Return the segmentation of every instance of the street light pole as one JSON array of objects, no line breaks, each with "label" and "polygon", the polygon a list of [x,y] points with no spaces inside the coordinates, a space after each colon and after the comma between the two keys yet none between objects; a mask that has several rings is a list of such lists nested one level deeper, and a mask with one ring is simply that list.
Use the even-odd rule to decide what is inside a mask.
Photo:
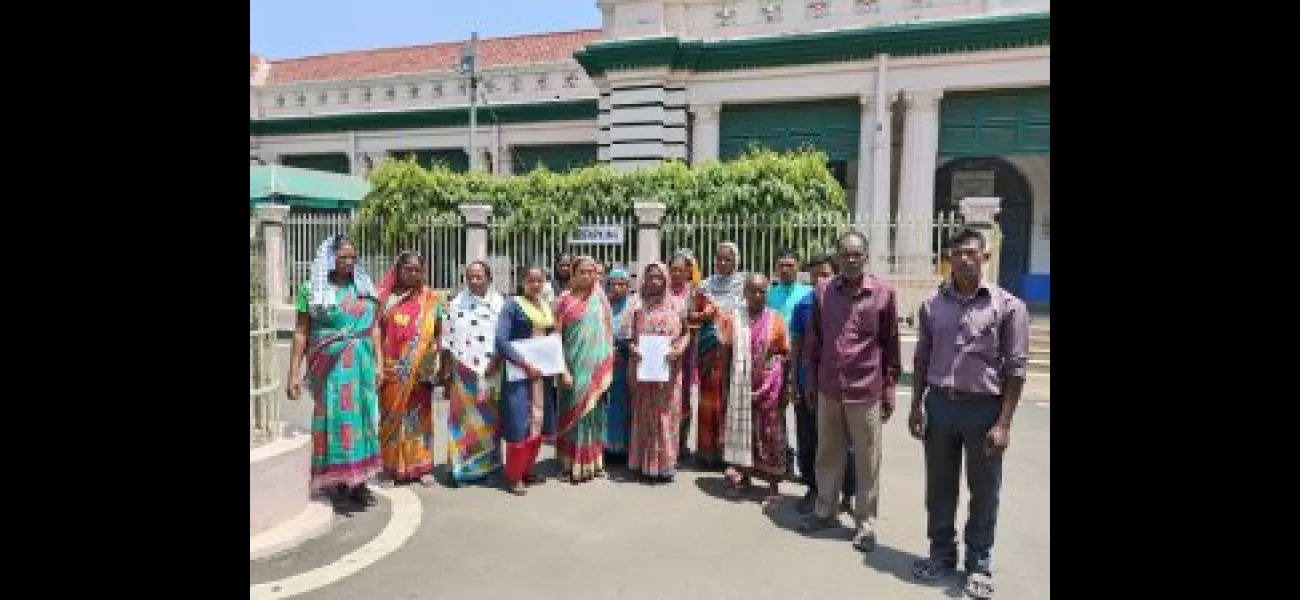
[{"label": "street light pole", "polygon": [[477,85],[477,66],[476,62],[478,35],[475,31],[466,46],[462,50],[459,71],[469,78],[468,87],[470,98],[469,121],[469,147],[468,152],[469,156],[468,167],[469,171],[474,171],[477,167],[478,159],[478,153],[476,145],[477,107],[478,102]]}]

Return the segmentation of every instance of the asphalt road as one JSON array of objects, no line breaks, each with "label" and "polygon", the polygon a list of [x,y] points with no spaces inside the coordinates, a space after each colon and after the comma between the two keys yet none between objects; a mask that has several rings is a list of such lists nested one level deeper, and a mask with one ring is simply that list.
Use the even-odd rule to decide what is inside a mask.
[{"label": "asphalt road", "polygon": [[[576,600],[658,600],[680,598],[755,600],[961,598],[959,578],[928,586],[911,580],[910,564],[926,551],[922,461],[919,443],[909,438],[901,414],[885,426],[878,550],[865,556],[850,548],[847,515],[841,531],[809,538],[792,530],[798,519],[792,504],[804,491],[798,484],[782,484],[783,501],[764,509],[755,496],[735,502],[722,497],[721,474],[684,471],[673,484],[647,485],[613,478],[575,487],[552,480],[519,498],[492,486],[459,488],[409,486],[418,497],[424,513],[419,527],[404,545],[360,572],[297,597],[306,600],[362,600],[525,597]],[[1029,393],[1016,419],[1008,452],[995,558],[999,600],[1045,600],[1050,598],[1050,405],[1045,388]],[[250,584],[274,581],[315,568],[326,569],[376,535],[388,523],[388,503],[365,512],[338,516],[334,531],[276,558],[250,563]],[[440,452],[446,430],[437,431]],[[959,528],[965,517],[964,505],[959,512]]]}]

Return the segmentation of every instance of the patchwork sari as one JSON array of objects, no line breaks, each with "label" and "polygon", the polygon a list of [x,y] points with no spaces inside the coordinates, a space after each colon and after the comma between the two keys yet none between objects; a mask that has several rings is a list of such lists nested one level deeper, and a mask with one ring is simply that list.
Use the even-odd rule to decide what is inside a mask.
[{"label": "patchwork sari", "polygon": [[450,353],[454,362],[448,391],[449,401],[448,427],[449,431],[448,452],[452,479],[457,482],[475,481],[484,478],[501,466],[498,451],[498,397],[501,374],[494,346],[497,320],[505,303],[501,295],[491,290],[482,299],[464,289],[448,306],[444,317],[443,348]]},{"label": "patchwork sari", "polygon": [[[372,330],[376,323],[377,305],[374,297],[365,293],[353,282],[338,286],[329,285],[323,291],[311,282],[305,282],[299,288],[294,305],[298,312],[311,314],[311,324],[305,359],[306,382],[313,399],[311,472],[310,486],[317,490],[340,484],[352,487],[362,484],[378,473],[381,465],[378,431],[379,412],[376,385],[376,353],[372,339]],[[321,303],[321,294],[333,294],[332,302]]]},{"label": "patchwork sari", "polygon": [[604,413],[600,400],[612,382],[614,355],[611,311],[606,295],[594,288],[585,298],[580,298],[571,291],[561,296],[556,303],[556,311],[563,340],[566,361],[574,386],[561,391],[557,421],[557,450],[563,473],[575,481],[584,481],[604,471],[603,454],[603,441],[605,430]]},{"label": "patchwork sari", "polygon": [[782,392],[784,385],[784,358],[789,354],[789,343],[785,324],[780,312],[766,307],[759,315],[752,315],[742,307],[734,314],[735,341],[730,394],[728,398],[724,439],[724,460],[729,464],[746,468],[775,479],[785,478],[787,471],[786,433]]},{"label": "patchwork sari", "polygon": [[380,323],[384,373],[395,372],[395,378],[385,377],[380,387],[380,417],[379,432],[383,470],[397,480],[418,479],[434,470],[433,445],[434,441],[431,379],[437,374],[439,321],[442,317],[442,302],[437,292],[427,286],[398,297],[392,294],[397,272],[395,267],[380,285],[380,305],[386,308]]}]

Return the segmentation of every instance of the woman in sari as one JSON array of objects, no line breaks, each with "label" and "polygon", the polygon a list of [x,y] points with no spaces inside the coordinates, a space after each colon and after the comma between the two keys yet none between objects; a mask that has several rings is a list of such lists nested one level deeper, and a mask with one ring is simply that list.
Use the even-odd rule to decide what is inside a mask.
[{"label": "woman in sari", "polygon": [[365,505],[373,504],[375,499],[365,482],[379,472],[381,466],[378,427],[379,331],[376,327],[377,301],[373,283],[357,259],[356,245],[339,233],[328,238],[319,246],[312,264],[310,280],[299,286],[295,302],[297,317],[290,357],[287,394],[294,402],[300,397],[302,382],[301,366],[305,355],[307,384],[313,400],[311,477],[310,485],[313,490],[326,490],[337,501],[349,501]]},{"label": "woman in sari", "polygon": [[[629,367],[633,400],[632,433],[628,464],[631,470],[652,481],[667,482],[673,480],[676,470],[682,407],[681,358],[688,344],[689,336],[686,326],[686,307],[680,300],[667,293],[667,269],[662,263],[652,262],[644,266],[639,281],[641,286],[638,305],[622,323],[625,336],[631,339],[632,363]],[[639,341],[646,335],[665,336],[671,339],[666,357],[669,367],[668,382],[641,382],[636,375],[641,358]]]},{"label": "woman in sari", "polygon": [[[679,431],[679,460],[685,460],[689,455],[689,446],[688,441],[694,407],[698,406],[699,381],[696,366],[698,359],[695,339],[698,335],[700,321],[688,318],[686,323],[689,336],[688,345],[683,356],[682,375],[682,416]],[[669,280],[668,293],[685,307],[690,307],[701,280],[700,273],[692,253],[686,249],[679,249],[672,258],[669,264]]]},{"label": "woman in sari", "polygon": [[696,343],[698,363],[699,391],[697,417],[697,455],[700,466],[707,469],[716,469],[722,466],[722,446],[721,441],[730,380],[733,311],[742,303],[743,276],[736,272],[738,249],[734,243],[724,242],[718,245],[715,257],[715,273],[702,282],[689,313],[690,318],[701,322]]},{"label": "woman in sari", "polygon": [[628,368],[630,353],[627,332],[622,326],[625,317],[634,308],[636,301],[629,297],[629,280],[627,272],[616,267],[610,271],[608,278],[608,293],[611,310],[611,321],[615,336],[615,359],[611,384],[606,394],[607,419],[604,442],[605,460],[626,458],[632,424],[632,415],[628,382]]},{"label": "woman in sari", "polygon": [[555,319],[551,306],[540,296],[545,280],[545,270],[541,267],[531,267],[524,271],[523,294],[506,301],[497,325],[495,340],[498,355],[525,373],[526,378],[516,381],[507,380],[503,383],[501,402],[501,433],[505,440],[505,475],[508,489],[517,496],[526,494],[528,485],[542,483],[542,479],[532,472],[542,443],[544,409],[550,396],[554,394],[554,377],[544,377],[536,366],[526,361],[515,348],[514,342],[549,335],[555,331]]},{"label": "woman in sari", "polygon": [[396,483],[418,480],[427,487],[433,485],[434,460],[433,455],[432,383],[438,371],[440,321],[442,317],[442,301],[436,291],[424,285],[424,267],[418,253],[407,251],[399,255],[395,264],[380,283],[378,294],[383,313],[379,325],[383,365],[380,393],[380,414],[379,433],[383,471]]},{"label": "woman in sari", "polygon": [[785,322],[779,312],[766,306],[768,282],[764,275],[756,273],[747,276],[744,283],[745,307],[737,311],[734,321],[734,357],[724,433],[724,459],[729,465],[726,473],[729,495],[739,495],[741,486],[749,484],[752,475],[768,482],[768,501],[778,496],[778,483],[787,476],[787,464],[784,393],[787,366],[784,359],[788,356],[790,348]]},{"label": "woman in sari", "polygon": [[500,361],[495,352],[495,336],[498,318],[504,305],[504,298],[489,287],[492,280],[489,266],[481,261],[473,261],[466,266],[464,274],[466,288],[459,293],[445,309],[442,340],[442,380],[447,382],[449,404],[448,422],[449,437],[448,450],[452,485],[482,480],[499,466],[497,421]]},{"label": "woman in sari", "polygon": [[605,475],[603,459],[604,411],[599,400],[611,384],[614,363],[612,317],[607,297],[595,288],[596,272],[595,260],[583,255],[574,261],[574,272],[567,293],[561,295],[556,304],[556,312],[562,336],[566,362],[570,372],[561,375],[561,390],[557,422],[557,451],[562,467],[562,478],[574,484],[582,483]]}]

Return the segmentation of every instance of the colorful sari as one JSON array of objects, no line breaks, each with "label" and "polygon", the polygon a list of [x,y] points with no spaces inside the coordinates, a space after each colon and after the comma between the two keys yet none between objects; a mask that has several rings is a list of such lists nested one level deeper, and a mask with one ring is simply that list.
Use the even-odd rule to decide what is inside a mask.
[{"label": "colorful sari", "polygon": [[295,303],[297,312],[311,314],[311,324],[306,354],[306,380],[313,399],[311,475],[310,487],[317,490],[340,484],[353,487],[363,484],[380,470],[380,449],[377,433],[379,416],[376,386],[376,355],[372,339],[372,330],[376,322],[376,300],[360,290],[355,281],[339,286],[329,285],[325,292],[333,295],[333,302],[320,304],[321,292],[313,282],[304,282],[299,288]]},{"label": "colorful sari", "polygon": [[731,275],[713,275],[706,279],[695,296],[695,305],[692,310],[699,312],[711,305],[716,307],[715,318],[701,324],[696,342],[698,361],[695,366],[698,370],[697,453],[703,464],[716,466],[722,459],[722,439],[726,402],[729,392],[731,359],[732,325],[735,307],[742,306],[743,275],[734,271]]},{"label": "colorful sari", "polygon": [[379,432],[383,469],[396,480],[418,479],[434,470],[433,445],[434,441],[431,379],[436,375],[439,350],[438,341],[438,324],[442,316],[442,302],[436,291],[425,286],[399,297],[391,294],[397,278],[397,267],[394,267],[380,284],[380,303],[385,309],[380,325],[385,372],[396,371],[396,379],[385,378],[380,387],[380,417]]},{"label": "colorful sari", "polygon": [[[534,380],[504,381],[500,405],[501,431],[506,447],[505,470],[507,482],[512,485],[519,483],[530,473],[540,450],[544,428],[544,408],[554,391],[554,377],[543,377]],[[506,302],[497,325],[495,343],[499,356],[522,369],[523,360],[515,350],[512,342],[551,334],[556,326],[551,307],[544,300],[538,307],[521,297],[515,297]]]},{"label": "colorful sari", "polygon": [[[680,361],[670,369],[669,382],[637,382],[633,372],[633,402],[632,432],[628,463],[629,469],[650,477],[669,478],[675,475],[680,444],[679,439],[682,416],[682,367]],[[636,339],[643,335],[661,335],[677,341],[685,331],[685,306],[676,298],[667,293],[657,298],[646,298],[643,294],[641,304],[622,325],[628,337]],[[656,266],[666,271],[659,263],[649,263],[643,269]],[[640,281],[643,286],[647,279],[644,269]],[[629,369],[636,369],[637,363],[634,359]]]},{"label": "colorful sari", "polygon": [[566,361],[574,385],[561,391],[557,422],[557,450],[563,473],[573,481],[584,481],[603,472],[603,440],[605,431],[604,414],[599,401],[612,382],[614,360],[611,310],[606,296],[594,288],[586,298],[579,298],[571,291],[557,299],[556,310],[562,335]]},{"label": "colorful sari", "polygon": [[454,362],[448,391],[449,401],[448,427],[449,433],[448,452],[452,479],[457,482],[475,481],[484,478],[499,467],[498,444],[498,399],[500,376],[494,345],[497,320],[505,302],[499,293],[491,290],[482,299],[464,289],[448,306],[444,318],[443,349],[449,351]]},{"label": "colorful sari", "polygon": [[[633,417],[629,390],[628,371],[630,354],[627,336],[622,325],[626,316],[634,310],[637,302],[626,296],[618,300],[610,300],[612,326],[615,332],[615,357],[611,384],[606,394],[607,420],[604,441],[604,451],[613,454],[622,455],[628,452]],[[620,271],[616,271],[610,275],[612,280]]]},{"label": "colorful sari", "polygon": [[[686,325],[692,334],[682,358],[682,376],[681,380],[682,416],[679,432],[680,447],[678,452],[685,455],[688,451],[688,439],[694,410],[699,405],[698,343],[697,339],[700,323],[687,321]],[[684,308],[690,306],[695,298],[696,286],[688,282],[676,287],[669,283],[668,294],[679,302]]]},{"label": "colorful sari", "polygon": [[759,315],[751,315],[744,307],[735,314],[735,340],[731,387],[727,407],[724,441],[724,461],[738,467],[747,468],[773,479],[784,478],[787,472],[786,432],[782,398],[784,383],[784,358],[789,354],[789,343],[784,318],[775,310],[765,307]]}]

